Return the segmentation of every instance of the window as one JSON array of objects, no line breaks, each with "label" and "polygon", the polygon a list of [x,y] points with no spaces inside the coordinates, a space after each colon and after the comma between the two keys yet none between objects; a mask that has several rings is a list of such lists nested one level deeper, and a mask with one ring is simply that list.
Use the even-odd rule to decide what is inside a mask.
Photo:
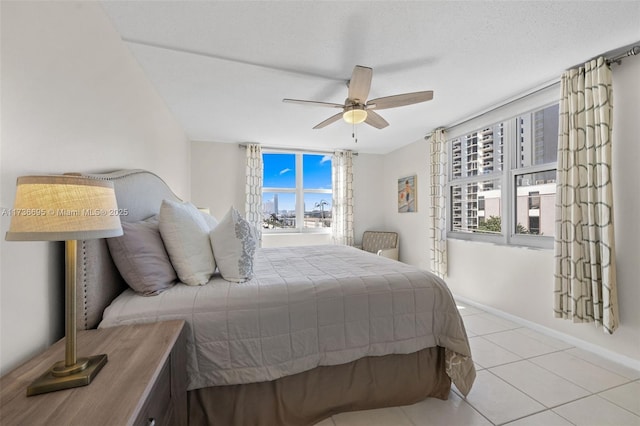
[{"label": "window", "polygon": [[331,226],[332,214],[332,163],[330,155],[299,153],[284,153],[264,152],[263,157],[264,170],[263,181],[263,227],[265,231],[282,232],[328,232]]},{"label": "window", "polygon": [[558,104],[549,106],[463,134],[450,140],[449,225],[449,236],[453,238],[471,239],[543,247],[551,247],[552,239],[539,237],[553,237],[555,206],[555,184],[558,128]]},{"label": "window", "polygon": [[529,202],[529,210],[539,210],[540,208],[540,193],[539,191],[535,191],[533,192],[529,192],[528,198]]},{"label": "window", "polygon": [[493,178],[501,175],[503,168],[504,125],[500,123],[451,140],[452,162],[452,176],[450,188],[451,204],[451,230],[457,232],[500,233],[500,226],[502,214],[501,187],[501,180]]},{"label": "window", "polygon": [[[556,166],[559,116],[559,105],[555,104],[517,117],[517,154],[513,174],[515,205],[515,227],[512,231],[517,235],[544,236],[553,237],[555,225]],[[520,240],[522,244],[527,240]],[[546,243],[551,245],[551,240]]]}]

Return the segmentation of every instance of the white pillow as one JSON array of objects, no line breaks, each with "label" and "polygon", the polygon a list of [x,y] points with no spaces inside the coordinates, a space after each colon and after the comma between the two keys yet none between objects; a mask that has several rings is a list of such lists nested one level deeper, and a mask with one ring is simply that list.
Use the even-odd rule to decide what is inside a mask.
[{"label": "white pillow", "polygon": [[199,210],[199,212],[204,219],[208,226],[210,231],[214,229],[217,226],[218,222],[216,218],[210,214],[201,210]]},{"label": "white pillow", "polygon": [[225,280],[237,282],[243,282],[251,278],[253,274],[253,264],[257,243],[256,233],[252,225],[242,217],[238,211],[233,206],[224,217],[210,233],[211,243],[218,268],[222,276]]},{"label": "white pillow", "polygon": [[159,214],[159,228],[161,236],[172,264],[182,282],[189,285],[202,285],[207,283],[215,270],[216,266],[212,251],[209,237],[210,227],[195,206],[188,202],[182,203],[163,199]]}]

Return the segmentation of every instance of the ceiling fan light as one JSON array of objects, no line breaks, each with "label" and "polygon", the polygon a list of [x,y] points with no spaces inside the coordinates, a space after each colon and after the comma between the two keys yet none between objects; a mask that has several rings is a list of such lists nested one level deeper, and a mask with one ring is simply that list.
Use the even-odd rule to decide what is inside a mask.
[{"label": "ceiling fan light", "polygon": [[357,124],[361,123],[365,121],[367,117],[367,111],[362,107],[354,107],[347,110],[343,113],[343,117],[344,121],[350,124]]}]

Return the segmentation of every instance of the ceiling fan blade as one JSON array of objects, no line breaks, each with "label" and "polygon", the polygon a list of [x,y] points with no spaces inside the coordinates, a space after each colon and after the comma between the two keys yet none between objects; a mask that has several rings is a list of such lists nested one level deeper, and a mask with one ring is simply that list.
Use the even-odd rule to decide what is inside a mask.
[{"label": "ceiling fan blade", "polygon": [[294,103],[313,106],[321,106],[335,108],[340,108],[340,109],[344,108],[344,105],[340,104],[324,102],[314,101],[302,100],[292,99],[288,99],[284,98],[282,102],[289,103]]},{"label": "ceiling fan blade", "polygon": [[420,92],[415,92],[402,94],[374,99],[367,102],[367,107],[369,110],[374,109],[378,110],[398,107],[428,101],[433,99],[433,91],[422,91]]},{"label": "ceiling fan blade", "polygon": [[373,69],[372,68],[356,65],[354,68],[351,79],[349,82],[349,86],[348,98],[351,100],[357,100],[361,103],[364,103],[368,97],[371,85]]},{"label": "ceiling fan blade", "polygon": [[386,127],[390,124],[378,114],[371,110],[367,110],[367,117],[365,121],[365,123],[366,123],[378,129],[381,129]]},{"label": "ceiling fan blade", "polygon": [[322,128],[339,120],[342,118],[343,114],[342,112],[339,113],[334,115],[315,126],[313,129],[318,129]]}]

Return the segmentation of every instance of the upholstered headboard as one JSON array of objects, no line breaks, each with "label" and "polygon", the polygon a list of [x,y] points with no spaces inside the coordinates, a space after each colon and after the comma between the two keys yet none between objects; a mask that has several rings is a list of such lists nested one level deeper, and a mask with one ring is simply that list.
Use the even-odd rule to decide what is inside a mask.
[{"label": "upholstered headboard", "polygon": [[[102,313],[115,297],[121,293],[127,286],[113,262],[105,239],[78,241],[77,292],[77,328],[82,330],[96,328],[102,318]],[[143,220],[158,213],[163,199],[168,199],[178,201],[179,199],[162,179],[153,173],[142,170],[120,170],[103,174],[80,174],[83,176],[103,180],[113,181],[119,210],[123,213],[119,216],[122,222],[134,222]]]}]

